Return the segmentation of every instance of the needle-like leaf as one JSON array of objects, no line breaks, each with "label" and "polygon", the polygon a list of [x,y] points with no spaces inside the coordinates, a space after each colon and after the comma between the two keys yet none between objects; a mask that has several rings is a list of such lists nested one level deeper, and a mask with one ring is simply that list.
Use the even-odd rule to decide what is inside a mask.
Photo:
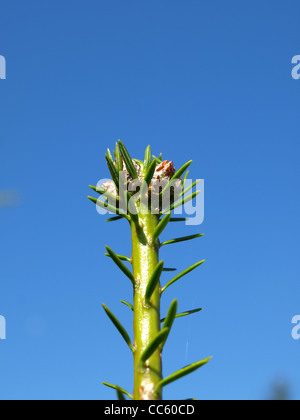
[{"label": "needle-like leaf", "polygon": [[148,145],[145,152],[144,169],[146,171],[147,171],[151,163],[152,159],[151,151],[151,147],[152,146]]},{"label": "needle-like leaf", "polygon": [[[125,261],[131,263],[131,259],[125,256],[121,255],[116,254],[118,255],[117,256],[121,261]],[[111,255],[109,253],[105,253],[104,255],[110,258],[111,258]]]},{"label": "needle-like leaf", "polygon": [[180,177],[191,164],[192,162],[192,160],[182,166],[174,175],[170,180],[168,184],[165,187],[160,194],[162,196],[170,187],[176,179],[180,178]]},{"label": "needle-like leaf", "polygon": [[141,196],[144,197],[146,194],[150,185],[156,168],[157,163],[154,159],[150,164],[145,175],[144,180],[142,184],[141,192]]},{"label": "needle-like leaf", "polygon": [[113,157],[109,148],[107,150],[107,154],[111,161],[113,161]]},{"label": "needle-like leaf", "polygon": [[162,388],[171,383],[182,377],[183,377],[191,373],[196,370],[205,365],[210,361],[211,357],[200,361],[196,362],[179,370],[171,375],[161,380],[157,385],[154,390],[153,394],[156,395]]},{"label": "needle-like leaf", "polygon": [[199,238],[205,235],[203,234],[194,234],[196,235],[184,236],[186,237],[177,238],[163,242],[164,243],[161,243],[160,247],[171,244],[176,243],[177,243],[194,239]]},{"label": "needle-like leaf", "polygon": [[112,159],[106,154],[105,156],[107,164],[109,170],[113,181],[116,186],[117,190],[119,187],[119,175],[117,170],[114,164]]},{"label": "needle-like leaf", "polygon": [[[171,330],[176,315],[178,303],[177,299],[174,299],[170,306],[166,317],[164,320],[163,327],[162,325],[162,330],[166,328],[167,328],[170,333],[170,329]],[[163,342],[162,341],[161,348],[165,345],[164,344],[168,337],[168,334]]]},{"label": "needle-like leaf", "polygon": [[144,162],[143,161],[139,159],[133,158],[132,161],[138,163],[140,166],[144,164]]},{"label": "needle-like leaf", "polygon": [[118,400],[121,401],[126,400],[122,391],[118,385],[116,385],[116,391]]},{"label": "needle-like leaf", "polygon": [[154,155],[152,155],[153,159],[155,159],[158,164],[162,163],[162,159],[158,157],[157,157]]},{"label": "needle-like leaf", "polygon": [[106,249],[109,255],[115,263],[125,275],[129,278],[135,288],[136,284],[136,283],[133,275],[131,271],[125,266],[117,255],[107,246],[106,245]]},{"label": "needle-like leaf", "polygon": [[133,353],[135,350],[132,344],[129,336],[127,332],[123,326],[120,322],[115,316],[106,306],[107,305],[102,304],[103,307],[107,315],[110,319],[116,328],[122,336],[125,341]]},{"label": "needle-like leaf", "polygon": [[[126,395],[132,400],[133,400],[133,396],[127,391],[119,387],[118,387],[121,391],[122,393]],[[102,382],[102,384],[106,386],[115,390],[117,389],[117,385],[113,385],[109,383],[105,382]]]},{"label": "needle-like leaf", "polygon": [[[186,316],[199,312],[203,310],[203,308],[196,308],[198,309],[190,310],[185,312],[179,313],[175,315],[175,318],[178,318]],[[161,319],[161,322],[164,322],[166,318],[162,318],[164,319]]]},{"label": "needle-like leaf", "polygon": [[157,240],[168,224],[170,220],[171,216],[171,213],[169,213],[160,221],[155,230],[153,234],[152,241],[152,245],[154,245]]},{"label": "needle-like leaf", "polygon": [[158,263],[150,279],[147,286],[145,296],[145,301],[146,305],[149,305],[150,304],[150,300],[155,289],[160,279],[161,274],[163,269],[164,261],[162,261]]},{"label": "needle-like leaf", "polygon": [[205,262],[205,260],[203,260],[199,262],[188,268],[179,274],[171,280],[163,287],[161,292],[163,293],[166,289],[181,278],[189,273]]},{"label": "needle-like leaf", "polygon": [[119,209],[110,205],[109,203],[105,202],[100,199],[97,199],[93,197],[88,196],[88,199],[100,207],[112,213],[117,214],[122,217],[127,218],[125,219],[130,220],[130,217],[122,211]]},{"label": "needle-like leaf", "polygon": [[113,216],[115,217],[111,217],[107,219],[106,218],[106,222],[112,222],[120,220],[124,219],[123,218],[123,216]]},{"label": "needle-like leaf", "polygon": [[121,156],[119,146],[117,142],[116,144],[116,154],[115,152],[116,160],[116,168],[118,173],[122,172],[123,170],[123,165]]},{"label": "needle-like leaf", "polygon": [[120,199],[119,196],[117,196],[104,189],[95,186],[89,185],[90,188],[99,194],[111,199],[115,201],[115,202],[119,202]]},{"label": "needle-like leaf", "polygon": [[195,182],[190,185],[184,190],[183,191],[181,194],[181,198],[183,196],[193,188],[200,182],[200,180],[196,180]]},{"label": "needle-like leaf", "polygon": [[182,191],[184,189],[186,181],[188,177],[189,173],[189,171],[187,171],[182,181]]},{"label": "needle-like leaf", "polygon": [[162,214],[164,214],[168,213],[173,210],[177,208],[182,206],[182,205],[186,204],[195,198],[201,191],[197,191],[186,197],[184,197],[180,200],[173,204],[167,209],[163,211],[162,210]]},{"label": "needle-like leaf", "polygon": [[132,160],[126,148],[123,143],[120,140],[118,141],[121,154],[125,163],[127,169],[129,173],[133,179],[137,179],[138,178],[136,170]]},{"label": "needle-like leaf", "polygon": [[170,222],[185,222],[189,220],[188,218],[181,218],[177,217],[179,218],[170,218]]},{"label": "needle-like leaf", "polygon": [[171,329],[174,320],[176,316],[177,309],[178,303],[177,299],[174,299],[171,304],[168,311],[166,318],[165,318],[160,322],[164,322],[162,328],[162,329],[167,328]]},{"label": "needle-like leaf", "polygon": [[178,270],[175,268],[163,268],[163,271],[166,272],[172,272]]},{"label": "needle-like leaf", "polygon": [[145,365],[146,362],[152,355],[161,345],[166,339],[167,335],[169,334],[169,330],[168,328],[164,328],[159,332],[149,344],[144,351],[141,356],[140,361],[140,368],[142,369]]},{"label": "needle-like leaf", "polygon": [[133,311],[134,311],[134,309],[133,305],[126,301],[122,300],[121,299],[121,303],[122,303],[127,306]]},{"label": "needle-like leaf", "polygon": [[148,168],[147,172],[144,178],[145,183],[149,186],[153,177],[156,167],[157,163],[154,161],[153,160]]}]

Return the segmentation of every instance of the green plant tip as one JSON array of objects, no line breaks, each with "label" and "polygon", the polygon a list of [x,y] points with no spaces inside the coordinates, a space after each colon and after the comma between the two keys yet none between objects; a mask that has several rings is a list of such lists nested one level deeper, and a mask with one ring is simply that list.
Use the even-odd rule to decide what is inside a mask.
[{"label": "green plant tip", "polygon": [[[105,256],[109,257],[119,269],[130,281],[133,294],[133,304],[121,299],[122,304],[129,308],[133,317],[133,341],[121,322],[106,305],[102,304],[104,311],[130,350],[133,357],[134,367],[134,387],[132,395],[120,386],[103,382],[103,384],[116,392],[118,400],[123,401],[126,397],[136,400],[161,400],[163,388],[178,379],[193,372],[208,363],[210,358],[191,364],[164,378],[162,374],[162,353],[176,319],[199,312],[203,309],[199,308],[177,313],[178,305],[177,299],[173,299],[169,307],[165,318],[161,318],[161,305],[162,293],[173,284],[203,264],[205,260],[200,261],[182,271],[161,287],[162,273],[176,271],[176,268],[165,268],[159,256],[161,247],[202,237],[204,234],[195,234],[164,241],[160,240],[170,222],[186,222],[190,218],[172,216],[173,211],[196,198],[200,191],[192,192],[199,181],[186,185],[192,160],[188,161],[176,171],[172,160],[163,160],[161,152],[158,157],[153,155],[150,144],[146,148],[143,160],[131,156],[122,141],[118,140],[115,144],[115,150],[106,149],[105,159],[112,179],[101,186],[89,185],[92,190],[99,194],[98,198],[87,196],[92,203],[112,214],[106,221],[112,222],[124,219],[129,222],[131,233],[132,253],[129,257],[115,253],[110,247],[106,246]],[[112,269],[112,274],[102,280],[111,283],[116,275]],[[124,244],[118,229],[116,236],[119,243]],[[182,253],[184,258],[188,251]],[[114,282],[114,288],[119,287]]]}]

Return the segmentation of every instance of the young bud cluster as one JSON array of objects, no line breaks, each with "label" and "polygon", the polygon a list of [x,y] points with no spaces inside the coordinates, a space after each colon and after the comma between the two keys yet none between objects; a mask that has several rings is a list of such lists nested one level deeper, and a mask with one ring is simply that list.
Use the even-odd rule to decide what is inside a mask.
[{"label": "young bud cluster", "polygon": [[[156,167],[150,185],[147,185],[144,179],[144,171],[143,164],[133,161],[138,177],[135,179],[130,175],[122,158],[123,167],[123,171],[119,173],[119,187],[118,189],[113,181],[107,181],[101,185],[101,188],[115,197],[119,197],[118,203],[113,197],[105,197],[109,204],[117,207],[127,212],[128,206],[128,202],[126,195],[128,191],[135,205],[137,209],[140,209],[142,204],[144,208],[151,208],[152,214],[158,214],[161,210],[169,207],[180,196],[182,189],[182,183],[181,179],[174,179],[170,184],[170,182],[176,171],[175,170],[173,162],[166,160],[156,165]],[[116,161],[114,161],[114,166],[117,167]]]}]

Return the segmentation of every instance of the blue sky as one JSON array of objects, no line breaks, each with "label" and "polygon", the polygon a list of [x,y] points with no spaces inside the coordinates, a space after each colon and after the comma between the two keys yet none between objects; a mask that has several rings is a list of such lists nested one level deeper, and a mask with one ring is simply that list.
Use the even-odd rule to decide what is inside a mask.
[{"label": "blue sky", "polygon": [[192,158],[191,177],[205,179],[205,221],[200,227],[172,226],[163,234],[165,239],[204,231],[206,236],[192,243],[178,244],[162,250],[162,259],[180,270],[205,257],[206,264],[167,291],[163,306],[163,312],[174,297],[179,297],[179,310],[202,306],[206,309],[202,313],[178,320],[166,346],[164,357],[164,371],[166,375],[187,364],[208,356],[214,355],[210,365],[166,388],[164,398],[175,399],[194,397],[201,399],[260,399],[268,397],[273,383],[278,380],[290,383],[292,398],[300,398],[300,342],[291,339],[292,317],[300,314],[299,253],[299,141],[300,81],[291,79],[292,57],[300,54],[299,1],[215,1],[183,0],[120,1],[11,1],[1,2],[0,31],[0,52],[7,60],[7,80],[0,80],[1,123],[0,128],[0,189],[15,189],[19,195],[19,206],[1,209],[1,267],[0,312],[7,320],[7,341],[0,341],[0,399],[115,399],[115,394],[101,385],[101,379],[132,390],[132,361],[128,350],[102,310],[101,303],[105,302],[131,330],[131,312],[119,303],[120,299],[131,300],[130,284],[104,255],[104,245],[109,244],[116,252],[130,254],[129,228],[126,224],[107,224],[87,199],[89,185],[108,175],[103,153],[120,137],[132,154],[140,158],[149,142],[156,154],[162,153],[178,167]]}]

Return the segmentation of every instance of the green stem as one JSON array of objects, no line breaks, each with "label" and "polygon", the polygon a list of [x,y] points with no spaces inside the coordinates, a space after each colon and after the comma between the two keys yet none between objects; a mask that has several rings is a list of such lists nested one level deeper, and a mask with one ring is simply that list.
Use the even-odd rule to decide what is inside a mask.
[{"label": "green stem", "polygon": [[145,305],[145,294],[148,283],[159,261],[159,257],[158,252],[159,248],[157,243],[152,245],[153,234],[158,224],[158,217],[149,213],[143,215],[140,210],[139,217],[139,225],[131,221],[132,239],[132,261],[134,277],[137,283],[134,293],[134,345],[135,349],[134,354],[134,392],[133,396],[135,400],[159,400],[162,398],[161,391],[154,396],[153,391],[162,378],[161,352],[159,348],[155,351],[146,363],[146,368],[141,367],[140,359],[142,354],[149,344],[160,330],[160,284],[158,284],[152,295],[149,306]]}]

